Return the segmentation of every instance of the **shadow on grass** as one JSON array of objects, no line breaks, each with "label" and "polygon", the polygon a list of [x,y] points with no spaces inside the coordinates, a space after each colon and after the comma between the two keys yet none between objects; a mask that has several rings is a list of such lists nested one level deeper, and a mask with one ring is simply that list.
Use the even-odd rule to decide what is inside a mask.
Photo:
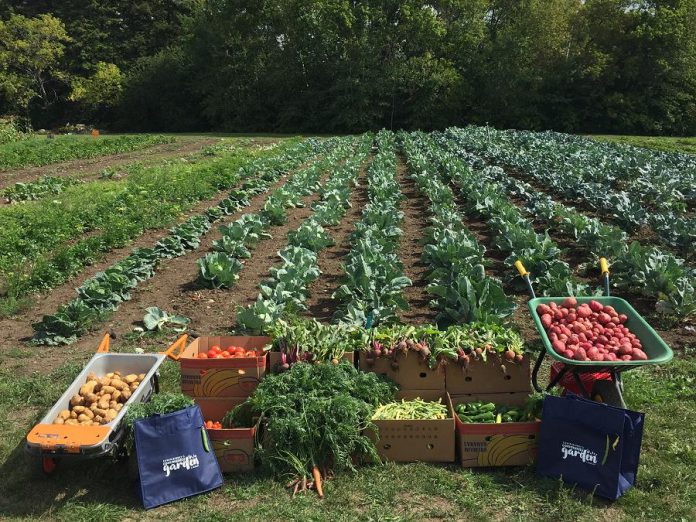
[{"label": "shadow on grass", "polygon": [[59,460],[56,468],[49,476],[43,472],[40,458],[26,453],[24,439],[15,448],[0,468],[0,488],[2,492],[0,499],[0,518],[15,517],[42,516],[58,510],[67,505],[75,503],[99,505],[108,504],[129,509],[138,508],[140,504],[133,483],[128,476],[128,461],[116,461],[110,458],[87,459],[69,458]]}]

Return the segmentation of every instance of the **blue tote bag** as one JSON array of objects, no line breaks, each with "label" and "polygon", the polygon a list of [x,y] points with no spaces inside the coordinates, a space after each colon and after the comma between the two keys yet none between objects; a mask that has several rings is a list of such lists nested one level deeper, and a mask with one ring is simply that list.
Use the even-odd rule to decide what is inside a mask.
[{"label": "blue tote bag", "polygon": [[201,412],[198,406],[192,406],[167,415],[157,415],[135,422],[135,440],[139,477],[140,492],[144,507],[148,509],[170,502],[211,490],[221,486],[224,481],[206,430]]},{"label": "blue tote bag", "polygon": [[563,481],[594,492],[595,495],[613,500],[618,498],[634,485],[638,467],[644,421],[644,414],[588,400],[575,395],[563,397],[547,396],[544,401],[541,427],[538,442],[537,469],[539,475],[556,478],[560,477]]}]

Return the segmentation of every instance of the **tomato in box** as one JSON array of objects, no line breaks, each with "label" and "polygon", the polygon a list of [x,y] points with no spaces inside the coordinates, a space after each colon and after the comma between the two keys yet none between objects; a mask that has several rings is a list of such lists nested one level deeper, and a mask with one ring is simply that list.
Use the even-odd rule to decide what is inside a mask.
[{"label": "tomato in box", "polygon": [[[187,336],[183,336],[166,351],[167,355],[181,364],[181,388],[183,393],[193,397],[248,397],[256,388],[266,372],[266,355],[262,350],[270,341],[270,337],[254,336],[223,336],[199,337],[186,346]],[[209,354],[217,345],[221,351],[229,347],[240,347],[245,350],[254,350],[257,354],[252,357],[232,357],[210,358]],[[201,353],[207,354],[207,358],[198,358]]]}]

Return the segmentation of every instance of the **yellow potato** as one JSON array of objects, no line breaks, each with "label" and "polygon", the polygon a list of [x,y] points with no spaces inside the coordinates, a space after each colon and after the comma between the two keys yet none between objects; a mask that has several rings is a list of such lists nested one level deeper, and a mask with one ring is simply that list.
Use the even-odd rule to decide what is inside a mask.
[{"label": "yellow potato", "polygon": [[61,418],[62,417],[58,417],[54,420],[53,424],[62,425],[65,423],[65,419]]},{"label": "yellow potato", "polygon": [[120,391],[129,388],[129,384],[123,381],[112,381],[111,386]]},{"label": "yellow potato", "polygon": [[139,383],[137,381],[130,384],[130,390],[133,391],[138,387]]},{"label": "yellow potato", "polygon": [[91,418],[87,416],[87,415],[83,413],[84,414],[79,414],[77,418],[78,422],[83,423],[81,422],[90,421],[91,423]]},{"label": "yellow potato", "polygon": [[106,374],[106,377],[110,379],[113,378],[114,374],[115,373],[111,372]]},{"label": "yellow potato", "polygon": [[98,403],[98,407],[103,410],[109,408],[109,403],[110,403],[109,399],[105,398],[102,398]]},{"label": "yellow potato", "polygon": [[126,375],[124,379],[126,383],[130,384],[129,385],[137,380],[137,375],[135,374],[128,374],[130,375]]},{"label": "yellow potato", "polygon": [[97,408],[93,410],[92,410],[94,414],[95,418],[99,417],[103,418],[106,415],[107,409],[103,409]]},{"label": "yellow potato", "polygon": [[71,411],[70,414],[70,419],[77,419],[78,414],[74,411]]},{"label": "yellow potato", "polygon": [[64,424],[67,425],[77,425],[80,423],[75,419],[72,418],[70,419],[65,420]]},{"label": "yellow potato", "polygon": [[74,407],[74,406],[83,405],[85,401],[84,397],[83,397],[79,395],[74,395],[71,399],[70,401],[70,405]]},{"label": "yellow potato", "polygon": [[112,386],[106,386],[102,387],[103,394],[112,394],[117,389]]},{"label": "yellow potato", "polygon": [[85,398],[85,400],[87,404],[91,404],[97,402],[99,398],[97,394],[93,393],[89,393]]},{"label": "yellow potato", "polygon": [[138,381],[141,382],[145,379],[145,373],[140,373],[142,374],[138,374]]},{"label": "yellow potato", "polygon": [[59,413],[58,417],[64,419],[64,420],[70,418],[70,410],[63,410]]},{"label": "yellow potato", "polygon": [[132,393],[129,388],[128,390],[124,390],[121,394],[121,398],[123,402],[126,402],[132,395]]},{"label": "yellow potato", "polygon": [[94,394],[95,388],[98,383],[97,381],[89,381],[80,388],[79,394],[80,396],[85,397],[90,394]]},{"label": "yellow potato", "polygon": [[113,409],[118,412],[123,408],[123,404],[116,404]]}]

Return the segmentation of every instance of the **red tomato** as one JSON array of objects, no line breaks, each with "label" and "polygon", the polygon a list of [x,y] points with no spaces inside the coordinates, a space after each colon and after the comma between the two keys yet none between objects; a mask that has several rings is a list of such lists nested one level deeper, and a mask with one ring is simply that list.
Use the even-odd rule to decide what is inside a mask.
[{"label": "red tomato", "polygon": [[224,351],[220,353],[220,356],[223,358],[229,358],[230,356],[229,352],[225,351]]},{"label": "red tomato", "polygon": [[214,345],[210,347],[209,351],[214,351],[218,353],[219,353],[222,351],[219,345]]},{"label": "red tomato", "polygon": [[207,353],[203,352],[198,354],[198,358],[203,359],[209,358],[208,357]]},{"label": "red tomato", "polygon": [[252,351],[248,351],[245,355],[245,357],[250,358],[255,358],[256,356],[256,352]]},{"label": "red tomato", "polygon": [[207,353],[207,357],[210,358],[215,358],[218,354],[219,353],[212,350],[209,350]]},{"label": "red tomato", "polygon": [[[235,347],[233,347],[235,352],[236,353],[242,353],[242,354],[246,353],[246,352],[245,348],[238,346]],[[231,347],[230,349],[227,350],[231,350]]]},{"label": "red tomato", "polygon": [[233,355],[232,358],[243,358],[246,356],[242,353],[238,352]]},{"label": "red tomato", "polygon": [[213,427],[213,421],[209,420],[205,422],[205,427],[208,429],[212,429]]}]

